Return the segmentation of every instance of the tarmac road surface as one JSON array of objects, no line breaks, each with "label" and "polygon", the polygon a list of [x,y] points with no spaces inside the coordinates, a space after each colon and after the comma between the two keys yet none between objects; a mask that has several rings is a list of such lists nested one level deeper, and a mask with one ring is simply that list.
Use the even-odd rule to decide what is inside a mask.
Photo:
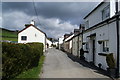
[{"label": "tarmac road surface", "polygon": [[73,61],[67,56],[68,55],[63,52],[54,48],[50,48],[52,49],[48,49],[47,53],[45,53],[46,58],[44,63],[43,66],[43,73],[41,74],[41,78],[103,78],[111,80],[112,79],[108,79],[110,78],[102,74],[98,73],[96,73],[98,72],[94,70],[87,67],[85,67],[76,62]]}]

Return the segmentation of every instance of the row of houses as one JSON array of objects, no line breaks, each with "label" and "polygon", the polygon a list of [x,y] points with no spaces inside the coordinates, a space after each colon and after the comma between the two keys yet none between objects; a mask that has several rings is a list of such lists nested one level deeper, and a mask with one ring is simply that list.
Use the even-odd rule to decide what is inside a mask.
[{"label": "row of houses", "polygon": [[95,8],[87,15],[84,18],[85,23],[80,25],[79,29],[74,29],[74,32],[69,34],[65,34],[64,37],[60,38],[59,37],[59,41],[63,40],[63,43],[59,43],[59,49],[63,49],[65,51],[74,55],[75,56],[80,57],[80,49],[83,49],[85,54],[84,55],[86,61],[91,62],[96,66],[99,67],[99,64],[101,64],[101,68],[105,70],[107,70],[108,66],[106,61],[106,57],[104,55],[108,54],[113,53],[114,58],[115,60],[116,76],[118,77],[120,74],[120,54],[119,50],[120,42],[120,0],[117,1],[113,0],[108,1],[104,0]]}]

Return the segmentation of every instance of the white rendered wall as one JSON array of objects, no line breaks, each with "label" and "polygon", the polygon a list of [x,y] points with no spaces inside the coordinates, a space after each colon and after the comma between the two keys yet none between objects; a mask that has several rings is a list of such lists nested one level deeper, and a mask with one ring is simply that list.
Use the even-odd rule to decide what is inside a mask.
[{"label": "white rendered wall", "polygon": [[59,38],[59,49],[61,49],[63,43],[64,37],[65,36],[63,36]]},{"label": "white rendered wall", "polygon": [[64,37],[63,36],[59,38],[59,44],[62,44],[63,42]]},{"label": "white rendered wall", "polygon": [[110,0],[110,17],[114,16],[116,12],[116,1],[114,0]]},{"label": "white rendered wall", "polygon": [[102,22],[102,10],[111,3],[108,2],[106,3],[104,3],[98,8],[88,16],[85,20],[86,22],[88,19],[89,23],[89,27],[95,26],[94,25],[99,23]]},{"label": "white rendered wall", "polygon": [[72,40],[70,40],[69,50],[70,49],[72,49]]},{"label": "white rendered wall", "polygon": [[[40,42],[44,44],[44,50],[46,45],[45,46],[46,39],[45,41],[46,37],[45,34],[41,32],[32,26],[30,26],[30,27],[26,29],[18,34],[18,43],[27,43],[36,42]],[[27,40],[21,40],[21,36],[27,36]],[[35,35],[36,33],[36,37]]]},{"label": "white rendered wall", "polygon": [[[110,2],[104,3],[100,6],[86,18],[85,21],[87,21],[88,19],[89,23],[89,27],[95,26],[94,25],[99,23],[103,21],[102,18],[102,10],[107,6],[110,4],[110,17],[113,17],[115,15],[116,9],[116,4],[115,0],[110,0]],[[118,5],[119,4],[118,6],[119,8],[119,12],[120,10],[120,0],[119,1]]]},{"label": "white rendered wall", "polygon": [[98,28],[94,30],[92,30],[86,33],[84,33],[84,39],[83,37],[84,41],[83,39],[84,42],[89,42],[89,53],[84,55],[86,56],[85,57],[88,62],[90,62],[92,59],[92,48],[90,44],[93,42],[90,42],[90,40],[87,41],[87,35],[88,37],[91,33],[92,34],[96,33],[96,47],[95,60],[95,64],[97,67],[100,62],[102,64],[102,68],[105,69],[107,68],[106,59],[106,57],[98,55],[98,53],[103,53],[103,51],[101,49],[101,44],[98,44],[98,41],[101,40],[108,40],[109,42],[109,52],[105,54],[112,53],[114,54],[115,61],[116,59],[117,51],[117,46],[116,48],[117,44],[116,38],[117,40],[116,33],[116,23],[114,22],[110,23],[109,25],[105,25],[102,27]]},{"label": "white rendered wall", "polygon": [[49,45],[49,49],[51,47],[52,43],[50,40],[46,39],[46,41]]}]

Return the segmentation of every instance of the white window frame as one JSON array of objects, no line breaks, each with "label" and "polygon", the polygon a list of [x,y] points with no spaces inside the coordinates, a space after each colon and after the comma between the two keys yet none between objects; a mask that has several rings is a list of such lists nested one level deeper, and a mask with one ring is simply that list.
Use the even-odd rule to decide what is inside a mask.
[{"label": "white window frame", "polygon": [[[102,20],[104,20],[108,18],[110,18],[110,5],[106,6],[102,11]],[[107,10],[108,10],[108,11],[107,12]],[[109,12],[109,13],[108,14],[108,12]]]},{"label": "white window frame", "polygon": [[89,27],[89,21],[88,19],[85,23],[85,26],[87,30]]},{"label": "white window frame", "polygon": [[109,52],[109,42],[110,41],[106,40],[102,42],[102,51],[105,52]]},{"label": "white window frame", "polygon": [[[21,38],[22,41],[26,41],[26,39],[27,41],[27,36],[21,36]],[[26,37],[24,40],[22,37]]]}]

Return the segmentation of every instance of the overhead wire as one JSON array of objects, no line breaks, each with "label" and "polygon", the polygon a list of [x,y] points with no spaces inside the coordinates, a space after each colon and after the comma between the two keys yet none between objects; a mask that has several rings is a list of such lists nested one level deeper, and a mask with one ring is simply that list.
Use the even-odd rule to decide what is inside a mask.
[{"label": "overhead wire", "polygon": [[[40,20],[39,20],[37,11],[34,0],[33,1],[33,5],[34,9],[38,22],[41,26],[44,26],[40,23]],[[43,27],[43,28],[44,28],[45,27]]]}]

